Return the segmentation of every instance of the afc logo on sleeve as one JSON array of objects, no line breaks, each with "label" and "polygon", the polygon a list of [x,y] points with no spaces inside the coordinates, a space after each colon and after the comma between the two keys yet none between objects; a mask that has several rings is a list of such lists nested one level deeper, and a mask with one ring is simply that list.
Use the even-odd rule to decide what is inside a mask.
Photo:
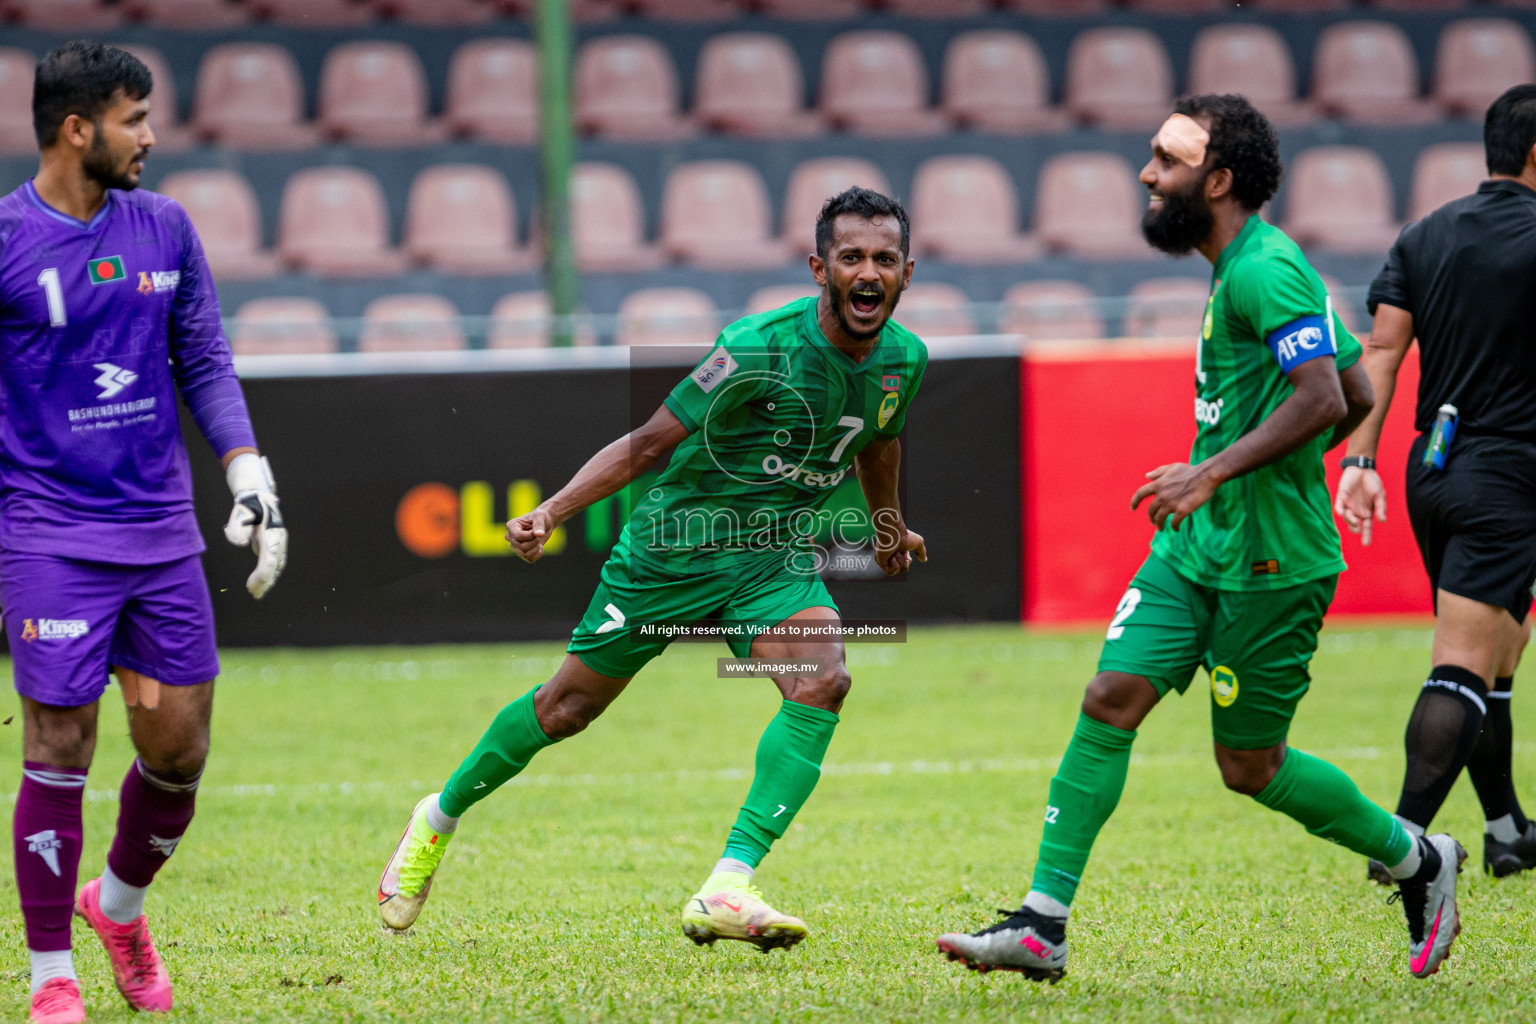
[{"label": "afc logo on sleeve", "polygon": [[1280,358],[1285,364],[1295,361],[1301,354],[1314,352],[1324,340],[1323,332],[1320,327],[1308,326],[1283,337],[1277,342]]},{"label": "afc logo on sleeve", "polygon": [[713,391],[739,365],[722,344],[690,375],[701,390],[707,394]]}]

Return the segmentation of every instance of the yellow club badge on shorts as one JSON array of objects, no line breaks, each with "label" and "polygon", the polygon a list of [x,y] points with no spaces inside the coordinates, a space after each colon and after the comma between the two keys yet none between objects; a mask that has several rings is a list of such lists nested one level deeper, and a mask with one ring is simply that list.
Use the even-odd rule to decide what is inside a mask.
[{"label": "yellow club badge on shorts", "polygon": [[886,394],[879,406],[877,420],[877,428],[884,429],[895,413],[900,400],[900,393],[894,391]]},{"label": "yellow club badge on shorts", "polygon": [[1218,666],[1210,671],[1211,686],[1213,697],[1217,705],[1224,708],[1229,707],[1236,701],[1239,691],[1239,681],[1235,672],[1226,666]]}]

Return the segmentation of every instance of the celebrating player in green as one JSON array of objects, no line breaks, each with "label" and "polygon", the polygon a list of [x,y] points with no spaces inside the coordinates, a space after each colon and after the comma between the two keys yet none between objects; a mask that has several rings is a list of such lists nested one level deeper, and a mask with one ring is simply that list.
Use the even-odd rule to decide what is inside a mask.
[{"label": "celebrating player in green", "polygon": [[1036,980],[1060,978],[1067,965],[1066,923],[1092,844],[1120,798],[1138,725],[1169,690],[1183,693],[1201,665],[1209,672],[1215,758],[1226,786],[1300,822],[1308,831],[1391,866],[1409,922],[1411,972],[1422,978],[1438,970],[1458,929],[1454,886],[1464,852],[1450,836],[1411,837],[1390,814],[1368,801],[1341,770],[1285,743],[1294,710],[1310,684],[1308,666],[1343,564],[1324,477],[1323,452],[1346,437],[1371,408],[1371,387],[1356,363],[1362,350],[1334,313],[1321,281],[1292,240],[1257,216],[1283,175],[1275,133],[1267,120],[1239,95],[1183,99],[1152,141],[1153,155],[1140,177],[1152,194],[1142,227],[1151,245],[1179,256],[1197,248],[1215,267],[1195,367],[1197,431],[1190,462],[1158,466],[1131,499],[1133,509],[1146,500],[1157,531],[1150,554],[1119,603],[1074,733],[1052,783],[1032,886],[1021,908],[980,933],[941,935],[938,948],[972,968],[1017,970]]},{"label": "celebrating player in green", "polygon": [[530,513],[508,523],[508,538],[518,556],[532,563],[559,524],[627,486],[671,450],[671,462],[638,501],[555,677],[505,707],[443,788],[419,803],[378,884],[379,913],[390,928],[407,929],[417,918],[461,814],[520,772],[540,749],[584,730],[670,640],[647,624],[714,619],[733,629],[727,640],[736,655],[820,663],[821,670],[774,676],[784,702],[758,743],[755,779],[714,871],[682,910],[682,930],[699,945],[734,938],[768,949],[792,946],[807,936],[805,923],[771,908],[751,883],[754,869],[811,795],[850,683],[840,639],[790,634],[839,624],[837,607],[817,574],[817,551],[811,542],[829,515],[822,507],[852,467],[874,520],[876,562],[891,575],[927,558],[922,536],[906,529],[898,501],[899,434],[926,367],[927,350],[917,337],[889,319],[912,275],[907,214],[898,202],[858,187],[830,199],[820,213],[810,266],[821,293],[726,327],[717,346],[673,391],[647,423],[595,454],[565,487]]}]

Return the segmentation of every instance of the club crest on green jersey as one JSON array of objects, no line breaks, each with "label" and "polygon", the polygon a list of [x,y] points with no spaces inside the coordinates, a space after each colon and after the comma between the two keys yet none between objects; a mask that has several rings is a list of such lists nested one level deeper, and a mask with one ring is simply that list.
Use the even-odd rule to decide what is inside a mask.
[{"label": "club crest on green jersey", "polygon": [[1213,698],[1217,705],[1223,708],[1229,707],[1237,700],[1239,691],[1239,681],[1235,672],[1227,666],[1217,666],[1210,671],[1211,686]]},{"label": "club crest on green jersey", "polygon": [[899,404],[900,398],[899,392],[892,391],[886,394],[879,407],[877,417],[877,428],[884,429],[895,413]]}]

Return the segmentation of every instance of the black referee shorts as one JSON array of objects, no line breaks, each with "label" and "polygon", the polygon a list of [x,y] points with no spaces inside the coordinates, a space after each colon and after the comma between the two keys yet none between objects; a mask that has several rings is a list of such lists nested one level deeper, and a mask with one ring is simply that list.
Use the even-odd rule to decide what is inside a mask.
[{"label": "black referee shorts", "polygon": [[1420,435],[1411,448],[1407,471],[1406,495],[1409,517],[1433,590],[1443,589],[1459,596],[1507,609],[1518,622],[1523,622],[1532,607],[1536,573],[1536,443],[1492,436],[1460,436],[1455,439],[1444,471],[1428,469],[1421,463],[1428,435]]}]

